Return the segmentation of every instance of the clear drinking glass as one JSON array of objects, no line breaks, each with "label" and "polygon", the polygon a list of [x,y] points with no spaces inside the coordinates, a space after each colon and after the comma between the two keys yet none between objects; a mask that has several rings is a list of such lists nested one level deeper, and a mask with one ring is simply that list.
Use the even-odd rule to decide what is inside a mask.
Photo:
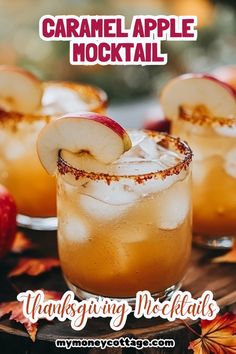
[{"label": "clear drinking glass", "polygon": [[199,106],[194,109],[187,107],[181,107],[179,118],[173,124],[173,128],[172,132],[179,135],[188,142],[192,149],[194,154],[193,165],[193,220],[194,242],[198,244],[209,248],[222,249],[232,247],[236,230],[236,123],[236,118],[230,118],[211,117],[204,106]]},{"label": "clear drinking glass", "polygon": [[107,296],[113,298],[127,298],[131,301],[139,290],[148,290],[156,297],[164,298],[180,287],[189,260],[191,247],[191,180],[190,165],[192,154],[190,148],[178,139],[159,133],[133,131],[129,133],[133,144],[132,149],[124,154],[119,160],[109,166],[109,170],[104,173],[100,172],[96,173],[77,169],[59,157],[57,177],[58,191],[58,242],[60,262],[67,284],[79,298],[85,299],[91,296]]},{"label": "clear drinking glass", "polygon": [[41,230],[53,230],[57,228],[56,209],[56,186],[55,179],[47,174],[39,162],[36,150],[36,141],[39,132],[45,124],[59,116],[72,110],[89,110],[100,113],[106,111],[107,97],[104,91],[89,85],[66,82],[46,82],[44,85],[44,92],[41,110],[32,115],[13,112],[0,111],[0,182],[6,186],[15,198],[17,205],[19,214],[17,219],[20,226]]}]

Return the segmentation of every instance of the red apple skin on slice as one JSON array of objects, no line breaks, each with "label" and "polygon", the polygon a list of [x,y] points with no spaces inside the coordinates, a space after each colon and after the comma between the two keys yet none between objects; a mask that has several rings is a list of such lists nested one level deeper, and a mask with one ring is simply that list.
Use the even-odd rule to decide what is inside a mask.
[{"label": "red apple skin on slice", "polygon": [[24,69],[13,66],[2,65],[0,68],[0,105],[1,109],[9,111],[16,111],[22,113],[33,113],[40,108],[43,91],[43,88],[40,80],[32,74]]},{"label": "red apple skin on slice", "polygon": [[208,74],[204,74],[204,77],[210,80],[212,80],[216,82],[216,83],[222,85],[227,91],[228,89],[228,91],[236,100],[236,91],[234,87],[230,84],[230,82],[225,81],[216,76]]},{"label": "red apple skin on slice", "polygon": [[232,89],[234,89],[236,95],[236,65],[227,65],[225,66],[221,66],[212,71],[211,74],[212,75],[217,79],[220,80],[225,83],[232,87]]},{"label": "red apple skin on slice", "polygon": [[16,217],[17,211],[15,202],[13,199],[11,195],[6,188],[1,185],[0,186],[0,259],[4,257],[10,250],[15,237],[16,231]]},{"label": "red apple skin on slice", "polygon": [[207,74],[184,74],[168,82],[162,91],[160,101],[166,117],[173,120],[177,118],[179,113],[179,107],[182,105],[186,105],[194,107],[198,105],[205,105],[213,116],[226,117],[236,114],[236,98],[234,90],[230,86]]},{"label": "red apple skin on slice", "polygon": [[128,134],[119,124],[110,118],[100,114],[91,112],[80,112],[66,115],[46,125],[42,130],[39,135],[37,143],[37,149],[39,158],[42,164],[49,174],[53,174],[56,172],[58,156],[60,150],[65,150],[77,154],[81,152],[86,152],[93,156],[97,160],[103,163],[108,164],[119,158],[121,154],[130,149],[132,144]]}]

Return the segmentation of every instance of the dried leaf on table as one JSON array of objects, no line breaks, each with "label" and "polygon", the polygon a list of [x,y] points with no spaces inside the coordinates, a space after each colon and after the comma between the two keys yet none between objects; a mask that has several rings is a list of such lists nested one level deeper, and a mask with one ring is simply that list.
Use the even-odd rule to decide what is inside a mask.
[{"label": "dried leaf on table", "polygon": [[192,349],[195,354],[209,354],[213,353],[222,354],[231,354],[236,353],[236,315],[232,313],[227,313],[223,315],[217,315],[215,319],[210,321],[208,320],[201,320],[201,334],[199,338],[191,342],[190,343],[188,349]]},{"label": "dried leaf on table", "polygon": [[59,267],[60,263],[58,259],[54,258],[22,258],[19,262],[14,269],[9,272],[8,277],[13,277],[18,276],[23,274],[27,274],[31,276],[36,276],[40,274],[48,271],[55,267]]},{"label": "dried leaf on table", "polygon": [[21,253],[26,250],[33,248],[34,246],[32,243],[23,232],[17,232],[15,238],[15,239],[12,246],[11,251],[15,253]]},{"label": "dried leaf on table", "polygon": [[234,248],[222,256],[221,256],[214,258],[213,258],[212,262],[215,263],[236,263],[236,246],[235,244]]},{"label": "dried leaf on table", "polygon": [[[6,302],[0,303],[0,318],[6,315],[11,313],[9,319],[17,322],[23,324],[26,329],[32,341],[35,341],[36,335],[38,328],[38,322],[34,323],[32,323],[23,315],[22,310],[22,303],[17,301],[12,301],[10,302]],[[60,299],[62,294],[60,292],[50,291],[43,290],[45,295],[45,300],[58,300]]]}]

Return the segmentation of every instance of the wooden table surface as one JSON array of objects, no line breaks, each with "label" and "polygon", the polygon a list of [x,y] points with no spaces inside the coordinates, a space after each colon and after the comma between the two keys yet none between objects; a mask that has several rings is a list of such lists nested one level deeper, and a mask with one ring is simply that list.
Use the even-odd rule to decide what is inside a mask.
[{"label": "wooden table surface", "polygon": [[[55,320],[51,323],[42,320],[38,330],[36,342],[34,343],[29,339],[28,335],[23,326],[7,319],[6,317],[0,320],[0,353],[5,354],[12,353],[16,354],[27,353],[62,353],[67,349],[56,349],[54,342],[56,338],[114,338],[130,336],[136,338],[172,338],[176,340],[176,345],[175,349],[167,350],[159,350],[153,348],[143,349],[139,353],[188,353],[187,348],[189,341],[193,339],[192,333],[179,321],[172,323],[159,319],[136,319],[130,316],[124,329],[116,333],[110,329],[108,319],[91,319],[83,330],[79,332],[72,330],[69,321],[61,322]],[[215,264],[211,262],[212,253],[197,248],[193,248],[190,266],[187,272],[182,289],[190,291],[194,297],[200,296],[204,290],[211,290],[219,305],[225,310],[232,309],[236,302],[236,264]],[[23,276],[14,278],[14,284],[22,291],[29,289],[36,289],[43,288],[48,290],[61,291],[66,292],[67,288],[61,274],[60,269],[54,269],[49,272],[36,277]],[[32,257],[57,256],[56,233],[52,232],[26,231],[26,233],[38,247],[33,250],[27,252],[23,255]],[[6,301],[15,300],[16,296],[16,291],[7,280],[6,274],[16,263],[21,255],[14,255],[7,258],[6,264],[1,265],[0,280],[0,301]],[[135,353],[139,351],[128,349],[114,348],[102,351],[102,353]],[[91,348],[89,349],[70,350],[69,353],[98,353],[99,349]],[[198,331],[198,326],[196,322],[193,327]]]}]

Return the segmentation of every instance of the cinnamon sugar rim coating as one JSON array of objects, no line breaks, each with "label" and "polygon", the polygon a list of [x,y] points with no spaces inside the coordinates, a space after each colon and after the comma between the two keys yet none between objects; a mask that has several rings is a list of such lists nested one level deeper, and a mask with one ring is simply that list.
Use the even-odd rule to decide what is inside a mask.
[{"label": "cinnamon sugar rim coating", "polygon": [[196,106],[194,109],[184,105],[179,107],[179,114],[178,119],[179,119],[198,125],[217,125],[221,126],[234,127],[236,124],[236,117],[216,117],[212,116],[205,106],[201,105]]},{"label": "cinnamon sugar rim coating", "polygon": [[164,179],[169,176],[176,175],[180,174],[180,172],[187,169],[191,163],[193,154],[192,151],[186,142],[182,141],[178,138],[172,136],[165,133],[162,133],[144,130],[148,135],[152,137],[155,141],[163,147],[167,148],[171,145],[177,151],[184,156],[182,161],[178,162],[175,166],[167,168],[163,170],[158,170],[154,172],[136,175],[112,175],[105,173],[87,172],[83,170],[80,170],[72,166],[59,155],[58,158],[58,170],[61,175],[72,174],[76,180],[84,177],[94,181],[105,180],[109,184],[112,182],[121,180],[122,179],[131,179],[140,184],[145,182],[153,178],[158,179]]},{"label": "cinnamon sugar rim coating", "polygon": [[[96,112],[98,112],[106,108],[108,103],[108,99],[106,93],[101,89],[95,86],[90,85],[81,83],[77,83],[62,81],[48,81],[43,83],[43,87],[51,86],[55,86],[68,88],[76,91],[80,94],[82,99],[88,98],[89,103],[89,98],[92,99],[97,100],[97,104],[93,107],[89,108]],[[12,123],[16,124],[19,122],[24,121],[30,123],[37,121],[44,121],[48,123],[52,117],[56,116],[52,114],[49,115],[38,112],[34,113],[27,113],[27,114],[14,111],[6,111],[0,107],[0,124],[8,123]],[[61,115],[65,113],[62,112]]]},{"label": "cinnamon sugar rim coating", "polygon": [[27,114],[22,113],[13,111],[6,111],[0,108],[0,124],[14,126],[21,122],[33,123],[37,121],[45,121],[45,123],[49,123],[52,118],[52,116],[51,115],[35,114],[31,114],[27,113]]}]

